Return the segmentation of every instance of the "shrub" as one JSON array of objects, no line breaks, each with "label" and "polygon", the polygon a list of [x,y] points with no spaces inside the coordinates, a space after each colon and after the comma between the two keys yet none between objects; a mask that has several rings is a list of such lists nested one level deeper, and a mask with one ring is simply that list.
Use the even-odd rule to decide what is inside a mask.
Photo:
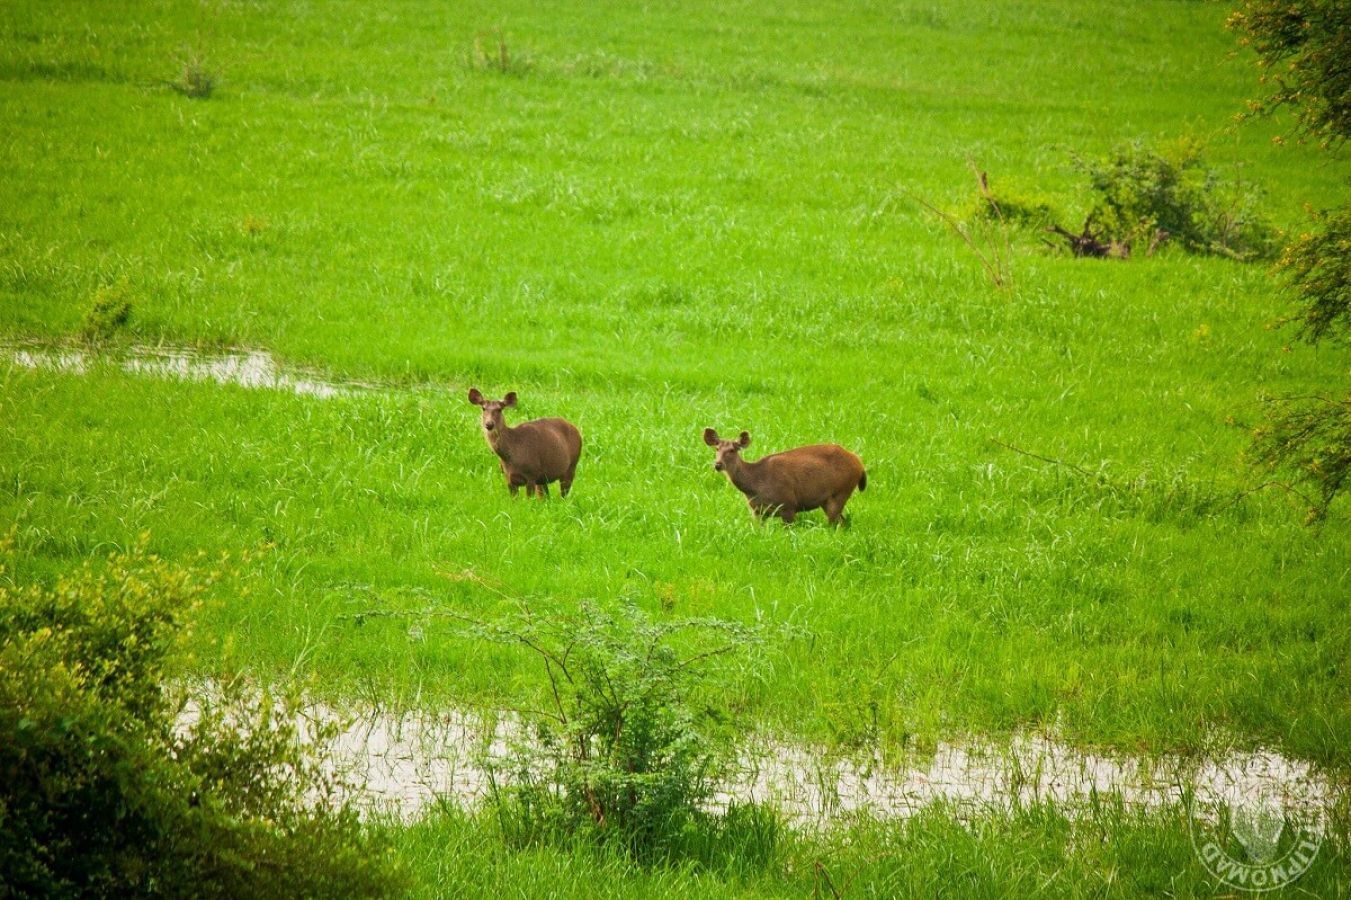
[{"label": "shrub", "polygon": [[110,284],[102,284],[96,289],[89,306],[84,315],[81,333],[86,340],[95,341],[106,340],[126,325],[130,318],[132,310],[132,304],[129,285],[124,278]]},{"label": "shrub", "polygon": [[643,863],[683,857],[708,860],[734,845],[742,859],[770,854],[777,834],[777,819],[754,807],[735,807],[720,815],[708,810],[714,788],[733,760],[727,713],[711,689],[720,663],[760,643],[759,630],[715,619],[693,619],[670,623],[654,622],[634,606],[625,606],[613,613],[585,604],[576,615],[545,621],[526,613],[500,623],[477,623],[473,631],[482,637],[526,648],[539,658],[549,679],[550,708],[532,716],[530,735],[518,742],[507,764],[508,785],[494,784],[492,804],[505,837],[514,844],[583,839],[620,847]]},{"label": "shrub", "polygon": [[528,56],[510,50],[505,37],[501,31],[476,34],[469,60],[469,68],[476,70],[492,71],[502,74],[524,75],[534,67]]},{"label": "shrub", "polygon": [[211,97],[216,87],[216,77],[196,54],[191,54],[182,63],[179,77],[169,84],[175,91],[183,96],[195,99],[207,99]]},{"label": "shrub", "polygon": [[1246,259],[1270,256],[1274,243],[1273,231],[1258,210],[1259,195],[1253,186],[1237,180],[1227,185],[1201,161],[1201,146],[1193,140],[1182,140],[1153,150],[1139,142],[1119,146],[1103,159],[1078,159],[1077,166],[1087,174],[1096,197],[1087,220],[1098,238],[1105,243],[1131,246],[1150,245],[1163,239],[1179,242],[1187,251]]},{"label": "shrub", "polygon": [[295,701],[249,701],[239,682],[222,685],[191,728],[178,728],[179,703],[164,685],[182,644],[186,623],[211,581],[146,554],[143,542],[137,551],[112,556],[101,570],[89,565],[49,587],[0,582],[0,866],[6,889],[22,896],[157,894],[206,897],[377,896],[395,893],[400,881],[382,846],[336,798],[335,787],[297,747]]},{"label": "shrub", "polygon": [[1330,337],[1344,341],[1351,340],[1351,205],[1337,210],[1315,214],[1314,229],[1305,232],[1285,247],[1278,268],[1286,277],[1300,308],[1296,318],[1302,327],[1302,337],[1312,344]]},{"label": "shrub", "polygon": [[1285,106],[1294,115],[1294,130],[1301,140],[1315,140],[1325,151],[1342,146],[1351,134],[1351,68],[1344,62],[1351,57],[1351,7],[1342,0],[1247,0],[1230,17],[1228,26],[1239,33],[1239,43],[1256,51],[1263,96],[1249,102],[1249,114],[1269,114]]},{"label": "shrub", "polygon": [[1307,504],[1307,522],[1316,523],[1326,516],[1329,507],[1351,477],[1351,393],[1344,397],[1324,396],[1269,398],[1270,420],[1254,430],[1253,454],[1257,462],[1272,469],[1283,467],[1294,473],[1296,480],[1316,488],[1317,497],[1301,496]]},{"label": "shrub", "polygon": [[[1324,150],[1340,149],[1351,135],[1351,68],[1346,62],[1351,45],[1351,6],[1339,0],[1248,0],[1230,17],[1230,27],[1240,32],[1240,43],[1256,51],[1263,94],[1249,105],[1255,115],[1287,107],[1294,115],[1293,131],[1300,140],[1315,140]],[[1273,418],[1256,432],[1254,450],[1261,461],[1293,471],[1299,481],[1317,488],[1318,497],[1310,502],[1309,521],[1320,521],[1351,477],[1351,391],[1342,385],[1314,396],[1282,398],[1272,401]],[[1315,345],[1329,339],[1351,338],[1351,206],[1343,204],[1339,209],[1318,215],[1314,228],[1286,247],[1280,264],[1300,309],[1293,318],[1301,325],[1301,337]]]}]

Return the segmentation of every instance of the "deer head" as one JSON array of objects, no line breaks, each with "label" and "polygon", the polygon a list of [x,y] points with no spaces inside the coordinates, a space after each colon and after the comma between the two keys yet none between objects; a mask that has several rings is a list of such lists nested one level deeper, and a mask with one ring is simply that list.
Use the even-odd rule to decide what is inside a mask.
[{"label": "deer head", "polygon": [[703,437],[706,444],[716,448],[716,454],[714,466],[715,470],[721,472],[736,464],[740,460],[739,452],[751,443],[750,433],[742,431],[735,441],[722,440],[713,428],[705,428]]},{"label": "deer head", "polygon": [[517,402],[517,396],[515,392],[508,392],[502,400],[491,400],[484,397],[475,386],[469,390],[468,397],[469,402],[481,408],[481,425],[486,435],[490,441],[506,429],[502,409],[515,407]]}]

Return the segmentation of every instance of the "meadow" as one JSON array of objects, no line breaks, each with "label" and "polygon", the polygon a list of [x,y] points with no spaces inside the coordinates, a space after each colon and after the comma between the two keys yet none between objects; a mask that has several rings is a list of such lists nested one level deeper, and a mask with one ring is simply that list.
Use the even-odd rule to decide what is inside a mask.
[{"label": "meadow", "polygon": [[[391,708],[515,704],[546,688],[530,661],[417,615],[429,609],[486,617],[522,602],[543,613],[629,601],[659,618],[711,616],[778,628],[764,660],[726,688],[741,724],[833,748],[932,747],[940,739],[1045,730],[1078,746],[1148,755],[1266,747],[1314,763],[1344,784],[1351,767],[1350,520],[1340,506],[1320,525],[1244,457],[1265,393],[1310,393],[1347,369],[1344,347],[1308,348],[1275,324],[1287,310],[1268,266],[1165,249],[1130,261],[1073,259],[1025,229],[1012,234],[1011,286],[994,287],[969,249],[917,199],[956,211],[974,202],[973,162],[996,185],[1047,198],[1073,230],[1089,204],[1075,161],[1128,141],[1202,140],[1216,170],[1259,186],[1276,225],[1300,229],[1304,207],[1347,195],[1339,167],[1310,148],[1272,142],[1276,122],[1236,122],[1257,75],[1223,27],[1225,7],[1198,3],[626,4],[9,3],[0,13],[0,339],[10,345],[77,345],[99,291],[127,300],[131,316],[98,349],[150,346],[263,349],[294,370],[364,386],[333,398],[144,377],[110,364],[73,372],[0,365],[0,526],[16,528],[10,578],[46,580],[148,533],[153,551],[175,561],[232,554],[241,590],[218,598],[201,616],[193,676],[228,665]],[[894,870],[855,883],[859,892],[958,890],[1016,896],[1045,881],[1062,894],[1206,891],[1174,820],[1116,820],[1117,849],[1094,854],[1057,814],[1035,811],[968,832],[937,813],[904,831],[840,844],[855,872],[905,852],[937,881]],[[821,851],[804,838],[764,884],[725,873],[612,871],[613,861],[509,853],[453,815],[400,838],[430,894],[486,872],[583,894],[598,871],[629,892],[808,892]],[[851,528],[831,530],[819,513],[757,528],[700,437],[703,427],[752,433],[751,456],[829,440],[860,454],[869,489],[850,501]],[[514,420],[562,414],[586,437],[573,495],[543,503],[510,499],[465,392],[521,395]],[[1314,893],[1346,890],[1344,849],[1322,860]],[[210,97],[187,96],[191,72],[213,79]]]}]

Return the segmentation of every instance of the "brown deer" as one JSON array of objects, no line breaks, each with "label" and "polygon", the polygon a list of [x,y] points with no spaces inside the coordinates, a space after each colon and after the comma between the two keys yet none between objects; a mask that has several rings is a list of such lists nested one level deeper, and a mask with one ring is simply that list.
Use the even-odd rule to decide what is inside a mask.
[{"label": "brown deer", "polygon": [[481,423],[485,440],[498,457],[512,497],[516,496],[520,487],[525,485],[527,496],[537,494],[542,499],[548,497],[548,483],[559,480],[561,496],[567,497],[572,484],[582,445],[581,434],[573,424],[561,418],[541,418],[508,428],[504,420],[502,409],[516,407],[517,394],[509,391],[502,400],[490,400],[484,397],[476,387],[468,391],[468,401],[482,408]]},{"label": "brown deer", "polygon": [[867,476],[861,461],[856,455],[838,445],[826,444],[806,446],[766,456],[753,463],[742,459],[740,451],[750,444],[750,435],[744,431],[733,441],[720,439],[715,429],[706,428],[703,434],[705,443],[716,448],[715,470],[724,472],[733,485],[746,495],[749,507],[757,520],[767,515],[777,515],[787,524],[791,524],[799,512],[822,508],[831,524],[847,523],[842,512],[854,489],[866,490]]}]

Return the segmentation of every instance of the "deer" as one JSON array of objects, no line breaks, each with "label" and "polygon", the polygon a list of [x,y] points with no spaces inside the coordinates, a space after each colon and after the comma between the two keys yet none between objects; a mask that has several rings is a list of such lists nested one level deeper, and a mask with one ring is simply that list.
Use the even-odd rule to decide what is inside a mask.
[{"label": "deer", "polygon": [[810,445],[765,456],[753,462],[743,459],[740,452],[752,442],[749,433],[743,430],[735,440],[722,440],[714,429],[706,428],[703,433],[705,443],[716,449],[714,469],[725,474],[730,482],[745,495],[752,514],[758,522],[775,514],[786,524],[792,524],[798,513],[822,508],[831,525],[849,524],[842,511],[853,491],[866,489],[867,475],[859,456],[835,444]]},{"label": "deer", "polygon": [[527,497],[537,495],[542,499],[549,497],[548,484],[558,480],[561,497],[566,497],[570,491],[582,446],[582,438],[578,429],[565,419],[555,417],[536,419],[508,428],[503,416],[503,410],[517,406],[517,395],[513,390],[500,400],[487,400],[475,386],[468,391],[469,402],[482,408],[481,423],[483,434],[489,446],[498,457],[511,494],[515,498],[521,485],[526,488]]}]

